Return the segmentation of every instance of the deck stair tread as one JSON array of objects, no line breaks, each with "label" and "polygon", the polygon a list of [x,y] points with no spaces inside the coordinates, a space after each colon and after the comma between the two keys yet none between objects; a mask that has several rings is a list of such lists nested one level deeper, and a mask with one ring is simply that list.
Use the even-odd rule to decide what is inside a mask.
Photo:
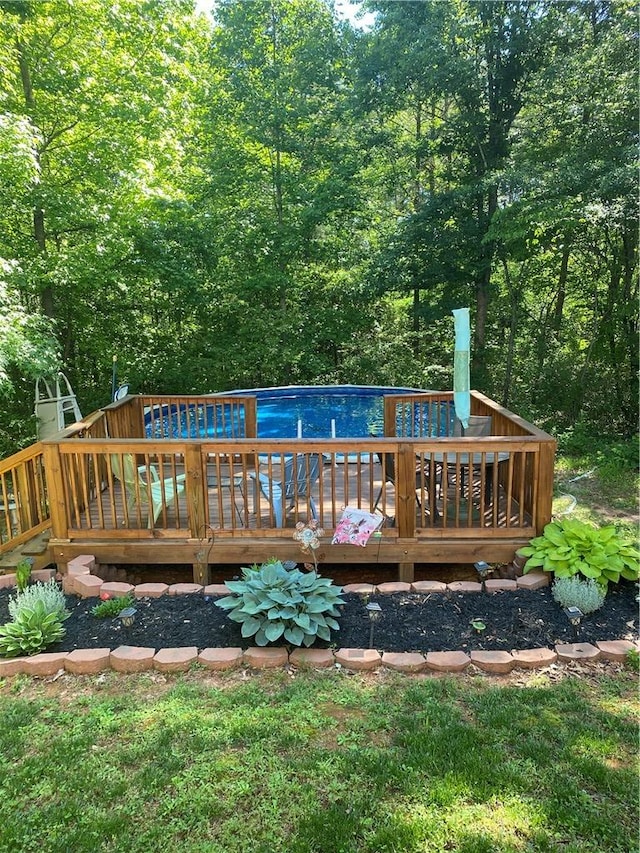
[{"label": "deck stair tread", "polygon": [[32,539],[18,546],[14,549],[4,554],[0,555],[0,574],[4,574],[11,573],[23,558],[28,557],[35,557],[34,568],[38,569],[42,568],[50,564],[50,557],[48,551],[50,532],[47,530],[37,535]]}]

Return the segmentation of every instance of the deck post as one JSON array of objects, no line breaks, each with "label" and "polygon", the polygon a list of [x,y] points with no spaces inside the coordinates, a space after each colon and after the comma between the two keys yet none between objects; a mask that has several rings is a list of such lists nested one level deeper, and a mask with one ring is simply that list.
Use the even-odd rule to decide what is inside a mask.
[{"label": "deck post", "polygon": [[244,407],[245,415],[245,438],[257,438],[257,416],[256,397],[247,397]]},{"label": "deck post", "polygon": [[[399,447],[396,483],[396,522],[400,539],[415,539],[416,489],[416,455],[412,444],[401,443]],[[410,562],[400,562],[398,566],[399,580],[411,583],[414,579],[414,564]]]},{"label": "deck post", "polygon": [[[51,540],[68,540],[68,522],[63,482],[63,474],[60,449],[57,442],[45,442],[42,445],[44,466],[47,486],[49,505],[49,511],[51,523]],[[66,573],[66,561],[60,561],[56,559],[59,555],[55,553],[55,547],[52,552],[58,569],[62,573]]]},{"label": "deck post", "polygon": [[[200,444],[186,444],[185,449],[185,471],[187,475],[186,495],[187,509],[187,516],[192,540],[202,542],[206,540],[205,490],[204,485],[206,481],[203,470],[203,461]],[[194,582],[206,586],[209,582],[209,573],[208,564],[202,557],[198,548],[193,564],[193,576]]]},{"label": "deck post", "polygon": [[534,524],[536,531],[536,535],[541,535],[546,524],[551,521],[552,511],[554,468],[556,445],[555,440],[540,441],[538,457],[538,473]]}]

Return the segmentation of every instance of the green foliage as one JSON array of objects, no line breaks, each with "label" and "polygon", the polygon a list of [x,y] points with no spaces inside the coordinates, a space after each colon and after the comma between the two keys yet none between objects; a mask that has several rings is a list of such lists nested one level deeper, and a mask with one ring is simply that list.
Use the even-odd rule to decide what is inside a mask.
[{"label": "green foliage", "polygon": [[16,580],[16,585],[19,592],[24,591],[28,586],[32,571],[34,562],[32,558],[23,558],[17,565],[15,570]]},{"label": "green foliage", "polygon": [[622,539],[613,525],[599,528],[578,520],[568,518],[547,524],[542,535],[531,540],[529,545],[519,549],[518,554],[529,558],[524,567],[525,573],[537,568],[553,573],[560,578],[573,576],[579,574],[594,580],[606,587],[609,581],[618,582],[621,577],[630,580],[638,580],[640,567],[638,550],[630,543]]},{"label": "green foliage", "polygon": [[0,655],[7,657],[14,657],[22,655],[34,655],[63,638],[66,632],[59,617],[56,613],[48,613],[42,601],[36,601],[32,607],[21,609],[16,620],[0,627]]},{"label": "green foliage", "polygon": [[53,333],[53,323],[41,316],[27,311],[10,285],[10,280],[18,278],[18,272],[0,256],[0,393],[7,396],[13,388],[14,383],[11,378],[10,367],[15,366],[25,375],[33,379],[39,375],[53,373],[59,365],[57,346]]},{"label": "green foliage", "polygon": [[14,621],[18,620],[22,611],[26,609],[32,609],[38,602],[42,603],[46,612],[55,614],[63,622],[70,614],[66,607],[66,600],[64,594],[55,580],[52,578],[45,583],[38,582],[33,585],[27,587],[9,600],[8,607],[11,617]]},{"label": "green foliage", "polygon": [[640,653],[636,648],[630,649],[627,653],[625,661],[625,665],[634,672],[636,673],[640,672]]},{"label": "green foliage", "polygon": [[[33,377],[58,368],[59,351],[84,413],[105,404],[113,353],[134,392],[195,393],[272,384],[350,382],[451,388],[451,308],[468,303],[474,310],[474,386],[554,433],[578,424],[628,437],[637,429],[638,240],[636,223],[637,23],[631,0],[608,3],[369,3],[377,18],[373,32],[354,30],[339,21],[333,4],[317,0],[275,0],[269,3],[217,2],[215,20],[195,13],[191,0],[137,1],[49,0],[0,4],[0,61],[4,83],[0,125],[0,394],[0,456],[29,444],[34,435]],[[176,339],[184,357],[174,358]]]},{"label": "green foliage", "polygon": [[91,613],[98,618],[117,617],[123,609],[133,606],[135,602],[133,597],[130,593],[125,596],[104,600],[92,608]]},{"label": "green foliage", "polygon": [[214,602],[217,606],[229,611],[229,618],[242,624],[242,637],[254,637],[258,646],[264,646],[281,638],[296,646],[310,646],[318,638],[329,641],[331,629],[337,630],[339,626],[334,617],[339,616],[338,606],[344,602],[340,597],[341,588],[334,586],[330,579],[321,577],[314,571],[304,573],[296,568],[288,568],[279,561],[272,561],[259,566],[242,568],[243,581],[226,581],[227,586],[234,594]]},{"label": "green foliage", "polygon": [[606,595],[606,590],[593,579],[582,579],[575,575],[571,577],[560,577],[555,580],[552,587],[552,594],[555,601],[563,608],[576,607],[585,615],[594,612],[603,605]]}]

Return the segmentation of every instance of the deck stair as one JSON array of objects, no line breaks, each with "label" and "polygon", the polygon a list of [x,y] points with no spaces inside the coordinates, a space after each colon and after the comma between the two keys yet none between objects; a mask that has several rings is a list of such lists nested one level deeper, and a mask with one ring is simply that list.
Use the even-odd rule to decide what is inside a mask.
[{"label": "deck stair", "polygon": [[14,549],[4,554],[0,555],[0,575],[12,573],[16,567],[25,557],[31,557],[34,561],[34,570],[38,570],[50,566],[52,562],[49,545],[50,532],[47,530],[36,535],[30,540],[19,545]]}]

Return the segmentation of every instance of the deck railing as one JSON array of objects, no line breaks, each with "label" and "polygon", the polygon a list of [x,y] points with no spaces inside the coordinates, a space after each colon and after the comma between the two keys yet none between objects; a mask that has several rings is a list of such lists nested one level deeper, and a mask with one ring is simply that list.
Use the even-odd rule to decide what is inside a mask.
[{"label": "deck railing", "polygon": [[37,443],[0,462],[0,554],[5,552],[29,540],[49,526],[50,522],[47,486],[43,460],[43,447],[41,443]]},{"label": "deck railing", "polygon": [[[45,445],[47,468],[60,472],[51,490],[53,535],[57,538],[101,538],[107,531],[120,539],[168,536],[175,538],[199,538],[207,528],[223,536],[284,535],[277,525],[277,509],[281,509],[288,526],[310,517],[313,498],[321,526],[329,531],[335,528],[345,505],[378,512],[385,518],[384,535],[403,538],[484,535],[533,535],[537,523],[543,465],[540,445],[534,440],[491,439],[474,456],[469,470],[469,439],[452,440],[444,454],[441,441],[374,439],[365,442],[290,440],[268,441],[241,439],[230,442],[111,440],[107,449],[104,443],[88,439],[81,442],[59,442]],[[295,477],[288,497],[280,487],[287,458],[301,460],[310,467],[313,456],[322,459],[319,475],[308,492]],[[384,475],[390,460],[394,471],[393,479]]]},{"label": "deck railing", "polygon": [[[384,518],[383,540],[503,539],[536,535],[551,517],[555,441],[551,437],[479,394],[472,392],[472,412],[493,415],[493,435],[477,438],[452,437],[452,394],[401,395],[385,398],[385,437],[257,440],[254,398],[127,396],[53,437],[0,463],[0,553],[50,525],[54,541],[199,540],[210,530],[219,538],[241,541],[254,537],[291,538],[291,526],[310,517],[312,498],[322,527],[329,533],[335,528],[345,505],[377,512]],[[286,459],[309,459],[316,454],[321,460],[319,475],[308,494],[294,482],[291,513],[288,498],[280,496],[286,529],[277,527],[276,499],[269,500],[270,485],[260,489],[260,483],[281,483]],[[179,424],[189,434],[197,427],[220,437],[178,438],[152,436],[161,425]]]},{"label": "deck railing", "polygon": [[203,397],[184,396],[158,396],[142,395],[138,401],[138,413],[142,421],[143,435],[153,438],[199,437],[228,438],[238,438],[257,437],[257,425],[256,398],[251,396],[211,395]]}]

